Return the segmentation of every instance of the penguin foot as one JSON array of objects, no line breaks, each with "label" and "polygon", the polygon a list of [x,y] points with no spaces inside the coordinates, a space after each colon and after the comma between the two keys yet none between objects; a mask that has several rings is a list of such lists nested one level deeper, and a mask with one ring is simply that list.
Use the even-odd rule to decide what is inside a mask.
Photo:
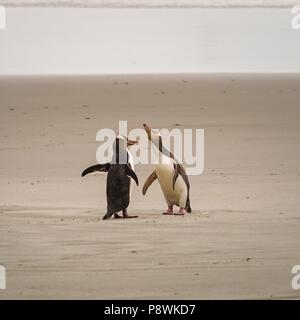
[{"label": "penguin foot", "polygon": [[123,219],[132,218],[136,218],[139,216],[130,216],[128,215],[127,210],[123,210]]},{"label": "penguin foot", "polygon": [[122,217],[120,215],[116,214],[114,216],[115,219],[122,219]]},{"label": "penguin foot", "polygon": [[163,212],[163,215],[173,215],[174,214],[173,211],[173,205],[169,206],[168,207],[168,208],[166,212]]},{"label": "penguin foot", "polygon": [[184,215],[186,212],[187,211],[183,208],[180,208],[178,212],[174,214],[177,215],[184,216]]}]

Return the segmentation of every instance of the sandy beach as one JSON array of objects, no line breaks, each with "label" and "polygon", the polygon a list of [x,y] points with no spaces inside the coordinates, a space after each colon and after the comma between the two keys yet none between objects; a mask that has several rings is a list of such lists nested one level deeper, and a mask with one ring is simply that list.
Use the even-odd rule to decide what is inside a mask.
[{"label": "sandy beach", "polygon": [[[300,299],[300,292],[291,288],[292,266],[300,263],[300,196],[300,146],[300,75],[226,74],[187,75],[183,75],[40,77],[0,77],[0,263],[7,268],[7,290],[0,290],[0,299],[253,299]],[[205,167],[203,175],[190,177],[192,214],[181,217],[162,215],[165,203],[157,181],[144,197],[141,191],[143,183],[152,170],[152,166],[137,165],[136,170],[140,183],[139,187],[134,186],[129,212],[138,215],[138,219],[101,221],[106,209],[105,187],[106,175],[101,174],[80,178],[82,170],[95,162],[95,155],[99,142],[95,140],[97,131],[102,128],[118,129],[118,120],[128,120],[129,129],[140,127],[144,121],[155,128],[203,128],[205,132]]]}]

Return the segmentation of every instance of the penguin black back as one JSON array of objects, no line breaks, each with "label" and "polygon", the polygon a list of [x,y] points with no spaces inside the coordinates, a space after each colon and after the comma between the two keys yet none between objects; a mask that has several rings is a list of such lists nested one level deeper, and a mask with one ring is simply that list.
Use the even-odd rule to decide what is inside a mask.
[{"label": "penguin black back", "polygon": [[130,179],[127,174],[128,165],[124,164],[111,164],[110,168],[108,172],[106,189],[107,201],[107,219],[113,214],[122,210],[126,210],[129,204],[130,200]]},{"label": "penguin black back", "polygon": [[[128,151],[125,144],[126,143],[125,139],[117,138],[114,144],[114,151],[113,158],[111,163],[101,164],[95,165],[88,168],[83,171],[82,176],[84,176],[92,172],[99,171],[104,172],[108,172],[107,177],[106,189],[107,203],[107,212],[103,218],[104,219],[110,219],[113,214],[117,218],[121,218],[118,216],[118,212],[122,211],[123,215],[123,218],[129,218],[127,211],[127,207],[129,206],[130,198],[130,183],[131,185],[130,177],[138,184],[138,179],[129,162],[129,156]],[[136,141],[128,140],[127,138],[127,145],[131,145],[137,142]]]}]

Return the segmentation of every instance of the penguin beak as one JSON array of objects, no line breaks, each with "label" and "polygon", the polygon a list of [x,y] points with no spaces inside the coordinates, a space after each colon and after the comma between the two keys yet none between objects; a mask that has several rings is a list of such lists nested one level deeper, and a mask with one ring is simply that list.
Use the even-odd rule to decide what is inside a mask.
[{"label": "penguin beak", "polygon": [[149,140],[151,140],[151,136],[152,136],[150,127],[148,127],[144,122],[143,126],[147,134]]},{"label": "penguin beak", "polygon": [[138,143],[138,141],[136,140],[131,140],[127,138],[127,146],[131,146]]}]

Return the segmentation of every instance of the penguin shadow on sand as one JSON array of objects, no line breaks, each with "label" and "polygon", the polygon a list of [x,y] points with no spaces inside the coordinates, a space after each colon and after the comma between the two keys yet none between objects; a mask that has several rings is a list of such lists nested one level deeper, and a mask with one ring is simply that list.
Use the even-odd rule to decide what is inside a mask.
[{"label": "penguin shadow on sand", "polygon": [[114,215],[115,218],[122,218],[118,213],[122,211],[123,218],[135,218],[138,216],[129,216],[127,211],[130,201],[130,193],[131,177],[138,186],[138,179],[134,171],[134,165],[132,156],[128,150],[128,147],[139,142],[132,140],[119,135],[114,141],[113,150],[113,157],[111,163],[97,164],[89,167],[84,170],[81,175],[83,177],[94,172],[107,172],[106,190],[107,202],[107,211],[103,218],[104,220],[109,219]]},{"label": "penguin shadow on sand", "polygon": [[[159,160],[154,170],[146,180],[142,190],[144,196],[151,184],[157,179],[159,183],[168,207],[164,215],[180,215],[182,216],[186,213],[191,213],[192,211],[190,204],[190,185],[188,177],[183,166],[176,160],[174,156],[163,144],[161,134],[153,130],[147,125],[143,124],[145,130],[153,148],[157,155]],[[174,205],[179,207],[179,211],[174,214],[173,210]]]}]

